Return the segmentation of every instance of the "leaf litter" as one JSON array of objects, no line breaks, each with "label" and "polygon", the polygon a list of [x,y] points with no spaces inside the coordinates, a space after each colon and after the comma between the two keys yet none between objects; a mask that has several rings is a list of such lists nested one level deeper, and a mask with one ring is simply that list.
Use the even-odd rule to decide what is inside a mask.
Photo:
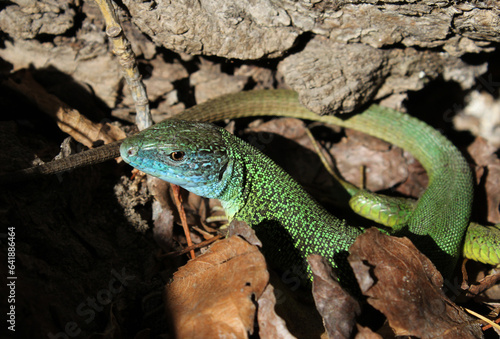
[{"label": "leaf litter", "polygon": [[[381,322],[366,326],[359,323],[363,316],[364,308],[351,296],[338,297],[338,293],[345,293],[332,278],[326,279],[330,274],[321,263],[319,258],[312,259],[314,272],[319,271],[313,286],[313,295],[316,300],[316,306],[323,319],[322,336],[316,331],[305,332],[288,331],[294,327],[284,311],[280,313],[279,296],[271,296],[273,281],[266,288],[261,300],[257,299],[259,307],[266,307],[265,311],[257,310],[257,321],[261,337],[290,338],[294,337],[315,338],[323,337],[336,338],[342,337],[371,338],[382,338],[375,332],[393,331],[394,335],[401,335],[425,338],[437,337],[442,338],[462,337],[467,338],[481,338],[482,334],[479,321],[470,316],[444,294],[442,277],[429,260],[414,247],[409,240],[382,235],[373,229],[358,239],[351,249],[353,265],[368,304],[380,310],[385,316],[389,326],[383,326]],[[340,141],[341,146],[330,145],[330,149],[340,148],[343,152],[347,152],[343,144],[348,144],[355,149],[361,146],[369,149],[370,157],[364,158],[365,166],[378,165],[392,158],[400,159],[396,163],[392,159],[390,164],[373,172],[384,172],[391,180],[376,184],[377,190],[389,189],[400,183],[398,190],[417,196],[424,190],[427,183],[427,177],[420,164],[407,153],[389,145],[379,144],[372,144],[364,137],[350,132]],[[301,129],[305,128],[304,123],[294,119],[282,118],[268,122],[254,123],[248,131],[260,133],[279,133],[308,149],[313,149]],[[313,178],[309,185],[317,184],[318,169],[299,167],[300,177]],[[314,154],[302,151],[295,153],[294,162],[301,164],[307,163]],[[264,135],[253,139],[258,141],[275,139],[275,136]],[[307,302],[293,308],[293,313],[301,312],[300,307],[307,309]],[[263,150],[274,149],[274,143],[264,143]],[[269,311],[277,299],[278,303],[275,307],[277,313]],[[356,176],[350,176],[351,180],[356,181]],[[412,172],[407,169],[402,170],[398,167],[410,168]],[[374,152],[383,153],[375,157]],[[339,162],[349,160],[340,158]],[[263,265],[260,269],[268,271]],[[190,293],[187,288],[183,293]],[[244,337],[249,334],[239,333]],[[301,290],[302,294],[310,294]]]},{"label": "leaf litter", "polygon": [[[367,186],[374,190],[392,190],[397,183],[404,183],[410,186],[403,190],[401,185],[395,188],[405,194],[416,197],[422,192],[426,184],[426,176],[416,161],[407,154],[396,148],[379,143],[375,143],[363,136],[358,136],[354,133],[347,131],[339,144],[334,142],[329,144],[329,149],[334,156],[343,176],[354,184],[359,184],[361,180],[359,166],[366,166]],[[217,327],[213,327],[213,335],[216,328],[221,329],[220,335],[232,333],[245,337],[253,331],[255,320],[254,309],[250,306],[249,299],[255,307],[254,297],[258,294],[256,290],[246,291],[247,292],[228,299],[242,301],[241,305],[246,304],[244,316],[229,317],[226,321],[228,314],[232,316],[231,312],[217,310],[217,306],[221,306],[221,310],[227,310],[225,303],[216,303],[210,306],[210,302],[200,302],[195,298],[189,299],[192,303],[188,307],[195,305],[197,310],[186,315],[179,315],[180,323],[188,324],[195,319],[197,313],[206,314],[209,322],[213,320]],[[481,184],[485,183],[485,196],[487,196],[488,218],[489,222],[499,222],[499,197],[498,184],[500,175],[496,168],[498,164],[498,157],[495,148],[479,138],[469,147],[469,152],[477,164],[476,172]],[[413,328],[407,329],[409,320],[399,313],[400,308],[414,310],[413,317],[418,317],[414,320],[425,326],[433,325],[435,318],[431,311],[430,316],[414,305],[419,305],[415,300],[402,298],[396,293],[408,292],[407,289],[401,290],[400,282],[395,275],[383,286],[393,293],[378,292],[376,299],[383,307],[383,312],[396,333],[416,330]],[[477,337],[482,336],[470,327],[476,328],[475,324],[471,325],[470,317],[466,316],[450,301],[442,298],[439,291],[440,286],[438,278],[429,278],[430,270],[425,264],[415,266],[415,272],[405,272],[406,275],[410,274],[420,281],[430,281],[437,284],[431,285],[424,292],[419,290],[419,286],[415,287],[416,291],[420,297],[417,301],[421,303],[426,298],[434,297],[437,299],[426,299],[433,306],[440,305],[434,309],[442,309],[444,304],[445,314],[440,314],[440,323],[451,331],[446,333],[456,333],[461,325],[467,332],[473,333]],[[319,184],[330,182],[322,173],[319,162],[310,161],[316,157],[312,152],[305,152],[300,148],[295,148],[296,152],[289,156],[278,156],[277,160],[293,175],[300,178],[303,184],[310,190]],[[264,124],[270,129],[265,133],[280,133],[311,150],[300,129],[304,124],[292,119],[276,119]],[[276,333],[282,333],[283,337],[287,337],[289,333],[287,329],[295,327],[303,327],[305,324],[299,322],[293,323],[277,315],[269,316],[272,321],[266,322],[268,315],[258,315],[259,332],[262,326],[261,336],[265,337],[264,327],[269,331],[267,335],[271,337]],[[384,263],[390,262],[391,254],[388,259],[378,252],[373,252],[373,256],[368,254],[368,259],[381,258],[375,266],[370,266],[360,274],[360,279],[365,286],[371,286],[369,290],[374,293],[379,283],[379,276],[373,279],[372,272],[384,268]],[[194,274],[198,282],[206,283],[209,287],[203,293],[210,294],[212,289],[216,290],[220,286],[224,286],[229,291],[242,282],[238,281],[225,285],[220,284],[226,280],[223,275],[205,274],[201,275]],[[155,235],[161,243],[171,236],[172,229],[172,215],[166,215],[160,221],[165,225],[156,225],[158,229]],[[370,324],[370,327],[356,323],[357,337],[380,337],[375,332],[379,331],[381,324]],[[209,250],[216,252],[215,257],[220,259],[214,261],[213,266],[222,266],[227,262],[232,261],[235,254],[228,249],[229,254],[223,255],[217,253],[224,250],[225,245],[217,247],[215,243]],[[266,292],[259,292],[265,296],[268,309],[272,309],[275,302],[276,309],[280,309],[281,298],[273,298],[270,294],[272,290],[268,285],[261,288]],[[192,218],[197,212],[201,212],[194,219],[204,219],[208,212],[206,203],[192,204],[192,210],[188,212],[188,218]],[[323,309],[324,322],[328,332],[333,335],[331,329],[335,327],[335,322],[331,323],[328,319],[336,319],[336,315],[332,314],[335,310],[327,312]],[[173,290],[177,297],[181,300],[197,289],[181,288]],[[265,151],[274,150],[275,146],[268,146],[268,137],[257,139]],[[238,266],[239,272],[254,273],[253,269],[249,269],[246,262],[240,262]],[[296,337],[319,337],[318,332],[310,330]],[[176,323],[174,326],[193,334],[202,337],[206,332],[189,332],[189,328],[184,328]],[[344,162],[358,158],[365,159],[348,167]],[[266,272],[265,266],[259,265],[259,270],[255,269],[255,274],[260,275]],[[398,296],[401,304],[394,310],[392,301]],[[241,86],[241,77],[232,81],[236,87]],[[204,230],[211,232],[214,228],[202,224]],[[220,315],[215,321],[208,316],[215,313]],[[386,248],[373,248],[370,250],[383,252]],[[381,278],[390,278],[388,273],[382,273]],[[200,325],[197,321],[193,327],[198,331]],[[365,244],[363,248],[363,253],[368,253],[366,246],[371,247]],[[373,301],[374,297],[368,294],[368,302]],[[415,166],[416,171],[406,169],[409,166]],[[304,313],[310,313],[310,309],[304,306]],[[259,298],[257,301],[259,313],[261,303]],[[298,312],[299,307],[292,309],[293,314]],[[412,335],[426,337],[421,332]],[[363,318],[364,312],[357,319],[358,321]],[[230,323],[234,325],[226,327],[224,323]],[[313,163],[309,168],[303,164]],[[323,303],[328,306],[327,297]],[[435,333],[442,333],[434,327]],[[378,175],[379,171],[383,173],[384,177]],[[208,285],[208,280],[212,281],[213,285]],[[296,167],[288,166],[293,162]],[[493,278],[484,278],[489,282]],[[182,281],[191,279],[183,277]],[[193,286],[196,282],[188,282]],[[173,245],[165,244],[166,248]],[[182,238],[176,238],[182,243]],[[277,294],[277,289],[274,289],[274,294]],[[201,300],[202,296],[196,294]],[[362,150],[352,151],[358,148]],[[212,201],[208,205],[213,206]],[[498,287],[498,283],[492,287]],[[252,249],[249,253],[254,253]],[[497,304],[497,314],[499,309]],[[240,306],[239,302],[235,305]],[[282,152],[278,149],[278,153]]]}]

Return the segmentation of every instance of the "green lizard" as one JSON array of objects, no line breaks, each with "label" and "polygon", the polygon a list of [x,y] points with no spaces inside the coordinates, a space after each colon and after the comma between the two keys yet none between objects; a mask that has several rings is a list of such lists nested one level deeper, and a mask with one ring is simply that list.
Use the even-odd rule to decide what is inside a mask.
[{"label": "green lizard", "polygon": [[[230,218],[246,220],[264,234],[264,238],[273,239],[267,247],[286,253],[275,257],[284,258],[280,264],[289,264],[311,253],[322,253],[335,265],[344,265],[348,247],[363,230],[348,226],[342,221],[329,214],[304,192],[302,188],[283,171],[262,154],[226,132],[212,126],[167,120],[125,140],[121,148],[124,159],[143,171],[160,177],[201,195],[221,199]],[[405,209],[408,216],[404,226],[397,226],[399,234],[408,235],[424,253],[428,255],[446,275],[452,270],[461,250],[462,239],[468,223],[472,199],[472,181],[469,167],[457,149],[443,136],[426,124],[405,114],[374,106],[363,113],[344,120],[330,116],[318,116],[304,108],[293,91],[277,90],[244,92],[225,96],[191,108],[175,117],[186,120],[215,121],[230,118],[257,116],[286,116],[334,124],[355,129],[388,141],[409,151],[422,163],[429,175],[429,186],[414,208]],[[477,226],[468,233],[464,256],[497,265],[500,261],[500,232],[498,228]],[[118,156],[118,143],[93,150],[82,159],[81,153],[54,163],[22,171],[19,175],[57,172]],[[168,139],[173,139],[170,146],[179,145],[178,150],[165,147]],[[269,227],[257,226],[263,220],[271,220]],[[179,166],[166,166],[170,163]],[[349,193],[354,195],[358,190]]]},{"label": "green lizard", "polygon": [[[322,154],[316,142],[312,139],[314,147],[316,151],[328,172],[343,186],[345,190],[351,197],[349,201],[349,205],[354,212],[366,218],[388,227],[397,232],[407,225],[410,218],[417,205],[417,201],[407,198],[392,197],[360,189],[354,185],[344,180],[331,168]],[[463,254],[466,258],[492,265],[498,265],[500,258],[500,224],[493,226],[484,226],[474,222],[470,222],[466,232],[464,243]]]},{"label": "green lizard", "polygon": [[[199,195],[221,200],[230,219],[244,220],[255,227],[267,239],[272,250],[285,253],[292,258],[286,262],[282,258],[280,264],[290,265],[293,261],[312,253],[318,253],[326,257],[334,266],[344,265],[348,248],[363,230],[348,225],[325,211],[286,173],[260,152],[223,130],[210,125],[184,121],[191,120],[215,121],[225,118],[235,118],[261,115],[288,116],[334,124],[358,130],[390,142],[411,152],[423,165],[429,176],[429,185],[408,218],[406,227],[400,227],[397,233],[408,236],[435,264],[446,275],[452,271],[458,258],[470,215],[473,191],[472,176],[468,165],[457,149],[442,135],[426,124],[408,115],[374,105],[364,112],[345,120],[331,116],[318,116],[301,106],[294,91],[250,91],[223,97],[190,109],[175,117],[182,120],[167,120],[125,140],[120,148],[123,159],[135,167],[147,173],[183,187]],[[487,250],[489,256],[499,257],[498,239]]]}]

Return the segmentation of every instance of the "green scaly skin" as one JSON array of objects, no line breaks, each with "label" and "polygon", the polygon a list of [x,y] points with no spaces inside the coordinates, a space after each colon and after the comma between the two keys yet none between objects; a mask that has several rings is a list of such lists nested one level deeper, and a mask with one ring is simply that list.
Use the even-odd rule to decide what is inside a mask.
[{"label": "green scaly skin", "polygon": [[[417,205],[417,201],[409,198],[392,197],[375,193],[359,188],[344,180],[334,171],[329,168],[327,168],[334,178],[343,186],[345,190],[351,197],[349,201],[349,205],[354,212],[370,220],[391,228],[393,232],[397,232],[408,225],[408,221]],[[465,234],[462,256],[469,259],[492,265],[500,265],[500,224],[493,226],[484,226],[474,222],[470,222]],[[326,161],[319,153],[323,163],[327,166]]]},{"label": "green scaly skin", "polygon": [[[360,189],[338,178],[352,197],[356,205],[369,218],[386,224],[407,235],[446,273],[451,270],[460,250],[460,241],[466,227],[472,199],[472,186],[470,171],[462,156],[450,142],[429,126],[404,114],[374,106],[362,114],[345,120],[330,116],[319,116],[309,111],[299,103],[296,92],[277,90],[271,91],[252,91],[228,95],[193,107],[175,117],[186,120],[212,121],[255,116],[285,116],[334,124],[362,131],[397,145],[411,152],[425,166],[430,178],[429,187],[418,203],[407,202],[408,207],[382,198],[371,198],[374,194]],[[263,156],[258,152],[257,160],[247,156],[254,151],[245,148],[239,161],[254,169],[251,175],[257,175],[263,181],[251,180],[225,182],[233,191],[243,184],[247,193],[228,197],[225,204],[230,215],[237,216],[254,224],[265,217],[279,216],[280,220],[273,223],[283,224],[291,232],[279,235],[284,239],[292,235],[304,254],[317,252],[321,248],[335,258],[335,253],[343,254],[360,230],[345,227],[342,222],[328,214],[311,199],[279,168],[271,176],[262,169],[267,166],[254,166]],[[0,183],[7,184],[41,175],[60,172],[119,156],[118,142],[32,168],[0,176]],[[466,235],[464,253],[466,257],[491,264],[500,264],[500,228],[471,224]],[[284,202],[302,206],[298,212],[283,214]],[[158,132],[154,133],[146,131],[131,140],[137,140],[146,137],[159,138]],[[309,217],[309,210],[314,211],[313,227],[301,227]],[[205,196],[215,195],[208,192],[215,187],[206,186],[204,191],[197,182],[199,194]],[[187,171],[178,175],[188,182],[194,180],[190,176],[193,172]],[[236,149],[230,146],[239,145],[241,141],[228,139],[228,150]],[[297,252],[293,246],[282,251],[293,257]],[[152,141],[150,154],[162,154]],[[210,134],[200,141],[210,143],[213,136]],[[149,170],[159,170],[158,164],[149,164]],[[283,197],[283,193],[293,188],[288,197]],[[214,154],[206,153],[206,157],[214,159]],[[168,175],[163,179],[173,182]],[[205,180],[203,176],[199,176],[201,183]],[[165,126],[169,122],[163,122],[159,126]],[[243,166],[235,164],[235,170]],[[332,237],[331,232],[341,234]],[[150,172],[146,165],[143,171]],[[284,185],[284,190],[275,189]],[[162,129],[154,126],[151,130]],[[174,132],[167,130],[166,135]],[[134,143],[126,141],[130,146]]]},{"label": "green scaly skin", "polygon": [[464,244],[464,256],[470,259],[488,264],[497,265],[500,263],[500,224],[493,226],[484,226],[471,222],[466,233]]},{"label": "green scaly skin", "polygon": [[405,199],[396,197],[392,197],[374,193],[364,190],[357,190],[359,191],[352,195],[349,201],[349,204],[352,210],[358,214],[368,219],[378,222],[378,223],[391,228],[395,231],[399,231],[408,224],[408,221],[411,216],[416,205],[416,202],[410,199]]},{"label": "green scaly skin", "polygon": [[[181,186],[199,195],[220,199],[227,210],[230,218],[244,220],[272,238],[270,245],[296,258],[298,251],[302,258],[311,253],[323,254],[335,266],[342,265],[348,249],[362,230],[347,225],[327,212],[308,196],[296,182],[263,154],[220,129],[171,120],[167,120],[125,140],[121,147],[122,158],[133,166],[145,172]],[[296,117],[302,119],[318,121],[355,129],[380,138],[411,152],[423,165],[429,176],[429,185],[408,219],[408,225],[397,233],[409,236],[416,245],[433,261],[443,274],[448,275],[453,269],[461,251],[461,245],[469,220],[473,191],[472,176],[468,165],[457,149],[442,135],[426,124],[408,115],[374,105],[364,112],[345,120],[330,116],[318,116],[301,106],[294,91],[278,91],[245,92],[224,97],[193,107],[175,118],[187,120],[217,121],[222,119],[264,115]],[[175,150],[185,152],[182,166],[177,166],[167,157]],[[280,243],[287,238],[294,246],[294,251]],[[279,229],[286,229],[285,235],[280,233]],[[268,221],[267,226],[263,225],[262,221]]]},{"label": "green scaly skin", "polygon": [[[416,205],[416,201],[410,199],[391,197],[362,190],[357,188],[353,189],[351,184],[337,178],[344,187],[348,186],[347,191],[352,195],[349,204],[354,212],[366,218],[388,227],[395,231],[400,230],[408,224],[408,220],[412,213]],[[477,223],[471,222],[466,231],[462,253],[463,257],[491,265],[498,265],[500,262],[500,224],[493,226],[484,226]]]},{"label": "green scaly skin", "polygon": [[[325,257],[335,266],[346,265],[347,250],[357,236],[362,233],[361,229],[347,226],[345,222],[331,215],[311,198],[300,185],[263,153],[223,129],[204,123],[196,123],[180,120],[167,120],[125,140],[121,147],[122,158],[134,167],[161,179],[178,185],[198,195],[220,200],[230,220],[243,220],[255,228],[265,251],[277,266],[292,270],[300,276],[308,274],[302,269],[306,267],[304,259],[310,254],[317,253]],[[171,154],[184,152],[183,160],[173,160]]]}]

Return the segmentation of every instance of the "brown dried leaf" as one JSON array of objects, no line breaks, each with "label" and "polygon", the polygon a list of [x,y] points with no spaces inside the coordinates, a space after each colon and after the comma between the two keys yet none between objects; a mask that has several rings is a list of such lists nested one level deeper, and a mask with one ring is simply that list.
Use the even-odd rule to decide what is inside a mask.
[{"label": "brown dried leaf", "polygon": [[[500,304],[497,300],[500,300],[500,284],[498,283],[486,290],[482,293],[486,296],[485,297],[492,301],[497,301],[495,308],[496,306],[497,312],[496,310],[496,315],[500,314]],[[492,270],[490,275],[496,275],[500,274],[500,268],[496,268]],[[495,302],[490,303],[495,305]]]},{"label": "brown dried leaf", "polygon": [[368,297],[367,302],[386,315],[390,325],[397,335],[415,336],[423,338],[481,338],[482,334],[478,324],[473,322],[469,316],[444,295],[441,289],[444,280],[430,261],[406,238],[397,238],[383,235],[376,229],[372,228],[358,238],[350,249],[349,261],[358,279],[363,282],[368,273],[375,282],[371,286],[361,285],[362,292]]},{"label": "brown dried leaf", "polygon": [[366,327],[364,327],[358,324],[357,327],[358,332],[355,337],[355,339],[383,339],[381,338],[383,337],[378,334],[373,332],[370,328]]},{"label": "brown dried leaf", "polygon": [[428,177],[427,173],[422,165],[408,152],[404,150],[403,156],[407,159],[406,164],[409,174],[407,178],[404,182],[397,186],[396,191],[402,194],[407,196],[416,198],[420,197],[428,186]]},{"label": "brown dried leaf", "polygon": [[[476,176],[484,181],[484,187],[487,196],[488,216],[488,221],[494,223],[500,223],[500,160],[496,154],[497,148],[495,147],[484,139],[479,137],[468,147],[468,151],[471,156],[477,165],[476,170]],[[487,167],[487,171],[483,171],[483,167]],[[482,179],[483,173],[487,175]]]},{"label": "brown dried leaf", "polygon": [[109,318],[105,328],[104,332],[100,333],[94,333],[87,338],[92,339],[119,339],[124,338],[124,335],[121,328],[119,323],[114,313],[113,308],[112,306],[109,311]]},{"label": "brown dried leaf", "polygon": [[145,328],[136,333],[133,339],[149,339],[152,337],[151,330],[150,328]]},{"label": "brown dried leaf", "polygon": [[342,288],[338,282],[338,279],[334,276],[331,265],[324,258],[319,255],[309,255],[308,260],[311,267],[313,276],[313,295],[318,311],[323,318],[324,325],[329,338],[350,338],[354,327],[356,323],[355,318],[361,313],[361,308],[357,300],[344,290]]},{"label": "brown dried leaf", "polygon": [[174,224],[174,219],[168,192],[169,192],[170,184],[157,178],[151,176],[147,176],[148,187],[151,193],[155,198],[152,205],[154,225],[153,232],[153,236],[158,245],[168,252],[172,249],[173,241],[172,237]]},{"label": "brown dried leaf", "polygon": [[326,334],[322,319],[316,308],[310,290],[300,288],[300,281],[298,277],[287,272],[280,274],[271,270],[271,274],[270,283],[273,287],[276,300],[275,311],[286,323],[288,331],[297,338],[326,338]]},{"label": "brown dried leaf", "polygon": [[366,147],[372,150],[377,151],[385,152],[391,150],[391,144],[378,138],[356,130],[348,128],[349,129],[345,129],[345,133],[347,138],[351,138],[357,142],[362,146]]},{"label": "brown dried leaf", "polygon": [[287,328],[284,320],[276,314],[275,310],[276,300],[273,286],[269,284],[266,288],[261,296],[258,300],[258,313],[259,335],[261,339],[273,338],[280,339],[280,338],[287,339],[297,338],[290,333]]},{"label": "brown dried leaf", "polygon": [[259,298],[263,292],[269,278],[264,258],[257,248],[249,244],[239,237],[231,237],[216,243],[204,254],[189,262],[175,273],[173,282],[166,286],[166,303],[167,311],[170,315],[177,338],[219,338],[223,336],[238,338],[246,338],[248,332],[252,333],[254,326],[255,306],[253,302],[254,298]]},{"label": "brown dried leaf", "polygon": [[485,277],[478,282],[470,286],[465,283],[465,281],[462,285],[463,289],[468,289],[468,296],[476,296],[488,289],[489,289],[496,285],[500,280],[500,273],[495,273],[497,274],[491,274]]},{"label": "brown dried leaf", "polygon": [[247,222],[233,220],[229,226],[228,235],[231,236],[237,235],[243,238],[249,243],[255,246],[262,247],[262,242],[258,238],[254,229],[248,226]]},{"label": "brown dried leaf", "polygon": [[[367,136],[357,139],[358,134],[351,133],[351,137],[343,138],[340,143],[333,145],[330,149],[331,154],[334,156],[338,170],[344,179],[359,187],[362,182],[361,170],[364,166],[366,179],[366,188],[371,191],[377,191],[389,188],[406,180],[408,176],[406,160],[401,149],[396,147],[393,147],[387,150],[381,150],[381,142],[375,142],[375,147],[373,148],[366,145]],[[380,173],[384,175],[377,175]]]},{"label": "brown dried leaf", "polygon": [[156,199],[153,203],[153,209],[155,213],[153,232],[153,237],[157,244],[164,250],[168,252],[172,249],[172,237],[173,233],[174,219],[173,214],[171,209],[161,208],[160,204]]}]

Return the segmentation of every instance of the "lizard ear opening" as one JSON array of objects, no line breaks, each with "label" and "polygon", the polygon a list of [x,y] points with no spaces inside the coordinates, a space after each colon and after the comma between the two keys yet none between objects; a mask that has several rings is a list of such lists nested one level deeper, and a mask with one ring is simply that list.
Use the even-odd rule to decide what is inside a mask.
[{"label": "lizard ear opening", "polygon": [[219,172],[219,181],[221,181],[226,170],[228,166],[228,162],[226,162],[222,167]]},{"label": "lizard ear opening", "polygon": [[129,147],[126,152],[126,153],[129,157],[134,156],[136,155],[137,151],[138,151],[136,147]]}]

